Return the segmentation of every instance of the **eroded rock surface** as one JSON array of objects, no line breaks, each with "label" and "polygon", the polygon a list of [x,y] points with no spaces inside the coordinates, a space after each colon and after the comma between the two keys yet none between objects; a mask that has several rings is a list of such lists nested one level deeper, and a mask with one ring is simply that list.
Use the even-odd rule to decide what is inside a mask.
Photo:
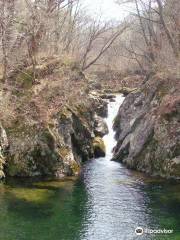
[{"label": "eroded rock surface", "polygon": [[[91,98],[89,104],[80,104],[72,106],[64,106],[54,117],[48,125],[40,125],[36,123],[32,124],[27,124],[27,122],[16,122],[11,127],[7,129],[7,136],[5,130],[1,127],[1,148],[4,148],[7,144],[7,138],[9,135],[9,148],[6,154],[6,163],[5,174],[9,176],[34,177],[37,176],[50,176],[60,178],[64,176],[71,176],[79,173],[82,162],[86,161],[94,157],[97,148],[94,148],[94,140],[96,136],[104,136],[108,130],[106,125],[103,120],[103,118],[97,115],[99,110],[99,105],[106,109],[107,104],[103,105],[100,99],[100,102],[96,101],[96,106]],[[4,176],[3,166],[4,164],[3,158],[1,156],[1,166],[2,176]]]},{"label": "eroded rock surface", "polygon": [[0,124],[0,179],[4,177],[5,176],[4,173],[4,167],[5,161],[4,152],[7,148],[9,144],[8,141],[7,137],[6,132],[1,123]]},{"label": "eroded rock surface", "polygon": [[106,135],[107,133],[108,135],[109,130],[108,132],[108,127],[106,123],[103,118],[97,115],[95,115],[94,128],[94,132],[96,136],[98,136],[102,137]]},{"label": "eroded rock surface", "polygon": [[159,175],[163,177],[180,179],[180,162],[179,160],[180,152],[180,92],[179,79],[169,79],[160,74],[155,76],[143,85],[141,89],[133,92],[128,95],[120,108],[114,123],[114,128],[116,132],[117,145],[114,150],[114,155],[113,159],[124,163],[129,167],[135,169],[154,175]]},{"label": "eroded rock surface", "polygon": [[82,105],[71,108],[69,107],[64,107],[57,115],[48,126],[45,126],[38,129],[38,126],[24,126],[21,122],[15,128],[10,130],[10,146],[6,170],[6,174],[12,176],[25,176],[23,177],[32,176],[52,176],[59,177],[71,175],[76,175],[80,169],[81,162],[90,159],[94,155],[92,142],[94,137],[93,126],[93,114],[89,109]]}]

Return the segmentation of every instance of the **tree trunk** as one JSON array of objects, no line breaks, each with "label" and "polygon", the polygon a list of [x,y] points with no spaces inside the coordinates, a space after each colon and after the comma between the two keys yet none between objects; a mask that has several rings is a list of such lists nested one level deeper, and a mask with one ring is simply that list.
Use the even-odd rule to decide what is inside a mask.
[{"label": "tree trunk", "polygon": [[163,14],[163,8],[161,0],[156,0],[156,1],[158,5],[160,20],[166,34],[170,45],[171,46],[175,57],[178,58],[179,56],[179,54],[178,47],[177,47],[175,42],[165,22]]}]

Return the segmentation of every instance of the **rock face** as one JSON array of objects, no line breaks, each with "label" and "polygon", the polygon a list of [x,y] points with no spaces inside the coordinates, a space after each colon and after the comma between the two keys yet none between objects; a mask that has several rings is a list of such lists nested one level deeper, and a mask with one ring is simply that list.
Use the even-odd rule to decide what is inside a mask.
[{"label": "rock face", "polygon": [[8,146],[8,141],[6,133],[4,129],[1,124],[0,122],[0,179],[4,177],[4,165],[5,161],[4,152],[7,148]]},{"label": "rock face", "polygon": [[[47,126],[30,125],[20,122],[16,122],[13,127],[7,130],[7,134],[10,138],[8,151],[6,155],[6,163],[5,174],[9,176],[34,177],[35,176],[50,176],[60,178],[64,176],[71,176],[79,173],[82,162],[86,161],[94,157],[96,154],[98,147],[94,147],[95,140],[95,136],[104,136],[107,132],[107,128],[101,117],[96,114],[98,108],[92,108],[92,105],[81,104],[70,107],[65,105]],[[1,146],[7,145],[5,135],[6,137],[5,130],[1,128]],[[98,151],[99,155],[105,154],[105,151],[102,140]],[[2,170],[3,168],[4,161],[2,161],[1,168]],[[103,146],[103,151],[100,147]],[[4,175],[3,170],[1,175]]]},{"label": "rock face", "polygon": [[179,79],[172,79],[170,80],[159,74],[155,76],[143,85],[141,89],[133,92],[128,95],[120,108],[114,123],[114,128],[116,132],[117,145],[114,150],[114,155],[113,159],[125,163],[128,167],[142,171],[152,175],[158,175],[162,177],[180,179],[180,100],[180,92]]},{"label": "rock face", "polygon": [[96,136],[98,136],[102,137],[106,135],[107,133],[108,135],[109,130],[108,132],[108,127],[105,121],[100,116],[96,115],[95,114],[94,128],[94,132]]},{"label": "rock face", "polygon": [[101,98],[101,94],[100,94],[96,91],[91,91],[89,94],[89,98],[91,99],[93,108],[97,114],[98,116],[103,117],[101,118],[107,117],[108,111],[107,104],[108,106],[108,101],[104,100]]},{"label": "rock face", "polygon": [[94,154],[96,158],[103,157],[105,157],[106,150],[104,142],[102,138],[101,137],[97,137],[95,138],[94,139],[93,144]]},{"label": "rock face", "polygon": [[8,158],[6,170],[6,174],[12,176],[22,176],[26,177],[41,176],[52,176],[59,177],[71,175],[76,175],[79,171],[81,162],[92,158],[94,154],[93,147],[93,140],[94,136],[93,127],[94,122],[93,119],[93,113],[83,105],[71,108],[69,107],[64,107],[57,115],[48,126],[38,129],[38,126],[24,126],[24,131],[21,124],[15,128],[17,129],[11,129],[11,137],[9,153],[7,157]]},{"label": "rock face", "polygon": [[[91,94],[90,84],[76,62],[68,58],[60,58],[56,56],[39,59],[36,68],[36,79],[34,79],[33,66],[18,66],[18,69],[14,69],[9,76],[8,83],[8,88],[2,88],[2,104],[3,108],[0,121],[4,127],[0,127],[0,177],[4,175],[11,176],[19,176],[26,177],[43,176],[60,177],[72,175],[76,175],[80,170],[81,163],[94,157],[94,152],[93,141],[96,136],[103,136],[107,130],[102,118],[107,115],[107,102],[96,95]],[[98,89],[97,81],[93,88]],[[7,146],[6,139],[8,139],[8,149]],[[7,105],[9,109],[6,112]]]}]

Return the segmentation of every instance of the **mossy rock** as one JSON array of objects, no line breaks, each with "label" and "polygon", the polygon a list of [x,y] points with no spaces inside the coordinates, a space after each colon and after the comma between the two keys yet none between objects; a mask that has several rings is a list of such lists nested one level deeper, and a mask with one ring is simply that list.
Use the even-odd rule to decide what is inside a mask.
[{"label": "mossy rock", "polygon": [[118,91],[120,92],[118,93],[121,93],[126,96],[131,93],[138,90],[136,89],[138,88],[130,88],[124,87]]},{"label": "mossy rock", "polygon": [[28,164],[27,164],[23,155],[18,153],[12,156],[8,156],[8,159],[6,167],[6,175],[9,176],[13,177],[18,176],[31,176],[30,169],[28,168]]},{"label": "mossy rock", "polygon": [[72,171],[72,175],[74,176],[78,175],[80,171],[80,167],[78,163],[75,161],[73,161],[70,167]]},{"label": "mossy rock", "polygon": [[1,170],[0,171],[0,179],[4,178],[5,176],[4,172]]},{"label": "mossy rock", "polygon": [[4,178],[5,176],[3,169],[4,168],[5,160],[1,153],[1,150],[0,153],[0,179]]},{"label": "mossy rock", "polygon": [[71,150],[68,146],[62,146],[61,148],[60,146],[59,152],[58,150],[60,156],[63,160],[65,163],[66,161],[69,166],[69,171],[68,175],[73,176],[74,176],[78,175],[80,171],[80,167],[78,163],[74,160],[74,158],[73,154]]},{"label": "mossy rock", "polygon": [[64,159],[70,154],[70,150],[69,147],[65,146],[62,146],[61,148],[60,146],[59,153],[62,158],[63,159]]},{"label": "mossy rock", "polygon": [[106,148],[103,140],[101,137],[95,137],[93,141],[93,145],[94,153],[95,157],[105,157],[106,152]]},{"label": "mossy rock", "polygon": [[[61,166],[61,158],[57,151],[56,146],[56,138],[50,128],[38,129],[36,133],[33,129],[27,127],[25,132],[11,132],[11,141],[12,149],[7,158],[6,173],[10,176],[22,176],[27,177],[25,176],[49,175],[53,175],[56,170],[56,165]],[[23,144],[20,143],[23,142]],[[21,129],[16,129],[19,130]]]},{"label": "mossy rock", "polygon": [[171,171],[170,169],[171,173],[171,176],[175,178],[180,179],[180,156],[179,156],[177,157],[176,157],[170,161],[171,163],[170,162],[171,167]]},{"label": "mossy rock", "polygon": [[71,113],[69,109],[67,108],[69,107],[63,107],[59,113],[58,114],[59,119],[62,121],[67,120],[71,118]]},{"label": "mossy rock", "polygon": [[11,192],[15,198],[26,202],[29,203],[40,204],[47,203],[47,202],[53,195],[53,191],[47,189],[29,188],[13,188],[12,190],[11,188]]}]

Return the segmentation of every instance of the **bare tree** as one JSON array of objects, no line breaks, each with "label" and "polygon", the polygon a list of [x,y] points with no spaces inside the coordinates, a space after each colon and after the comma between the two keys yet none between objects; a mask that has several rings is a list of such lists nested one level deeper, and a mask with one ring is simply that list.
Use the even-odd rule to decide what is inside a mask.
[{"label": "bare tree", "polygon": [[15,5],[14,7],[15,2],[14,0],[10,0],[6,1],[5,0],[1,0],[0,3],[0,34],[2,50],[2,54],[3,70],[3,77],[4,81],[6,81],[8,76],[9,64],[8,61],[9,55],[9,51],[11,39],[13,23],[15,11]]},{"label": "bare tree", "polygon": [[174,40],[172,35],[166,23],[163,12],[164,12],[163,9],[163,5],[161,0],[156,0],[158,6],[158,10],[160,21],[166,34],[168,40],[170,45],[171,46],[175,57],[178,58],[179,54],[179,50],[177,45],[176,44],[175,40]]},{"label": "bare tree", "polygon": [[112,45],[125,30],[128,26],[126,24],[119,27],[120,26],[113,26],[109,23],[102,23],[101,21],[101,17],[97,20],[95,20],[91,21],[91,19],[88,26],[87,24],[87,28],[85,32],[85,40],[84,40],[86,43],[84,47],[83,53],[81,58],[81,62],[82,70],[86,70],[87,69],[98,61],[104,54]]},{"label": "bare tree", "polygon": [[105,41],[101,48],[100,47],[100,51],[97,54],[91,61],[86,64],[88,65],[84,65],[83,70],[86,70],[87,69],[98,61],[101,56],[108,50],[119,36],[124,32],[127,27],[126,25],[125,27],[124,27],[120,30],[116,32],[112,35],[106,40]]},{"label": "bare tree", "polygon": [[[126,44],[123,44],[126,51],[125,57],[129,58],[134,59],[140,67],[146,68],[150,70],[158,64],[162,64],[162,60],[164,60],[165,48],[166,45],[169,52],[169,54],[173,53],[175,59],[179,59],[180,43],[180,18],[178,13],[179,9],[179,4],[177,0],[165,0],[167,1],[159,0],[118,0],[117,3],[120,4],[131,4],[133,10],[130,14],[131,30],[131,35],[130,39],[127,39]],[[124,55],[124,53],[120,53],[120,55]],[[168,62],[168,58],[166,61]]]}]

